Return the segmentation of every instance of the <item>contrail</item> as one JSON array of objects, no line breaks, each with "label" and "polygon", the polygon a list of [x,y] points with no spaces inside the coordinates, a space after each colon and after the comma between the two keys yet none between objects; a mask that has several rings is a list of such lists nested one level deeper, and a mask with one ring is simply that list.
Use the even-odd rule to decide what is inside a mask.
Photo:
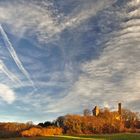
[{"label": "contrail", "polygon": [[10,53],[16,64],[20,70],[26,77],[30,82],[34,88],[35,89],[36,89],[33,82],[30,77],[28,73],[25,69],[18,57],[12,45],[12,44],[9,39],[1,24],[0,25],[0,31],[4,40],[5,45],[6,45],[8,50]]},{"label": "contrail", "polygon": [[4,72],[9,78],[10,79],[14,82],[19,84],[22,85],[22,82],[17,78],[19,77],[16,77],[13,73],[9,71],[5,65],[4,66],[3,61],[2,63],[0,59],[0,70]]}]

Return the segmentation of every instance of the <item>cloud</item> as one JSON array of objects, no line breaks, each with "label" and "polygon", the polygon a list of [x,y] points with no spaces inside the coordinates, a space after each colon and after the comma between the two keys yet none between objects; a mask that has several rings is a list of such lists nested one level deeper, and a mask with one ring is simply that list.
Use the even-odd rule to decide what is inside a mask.
[{"label": "cloud", "polygon": [[49,8],[51,5],[52,4],[48,1],[44,2],[45,3],[45,7],[42,7],[42,5],[35,3],[32,1],[29,2],[24,0],[24,1],[5,2],[1,2],[0,10],[1,14],[0,15],[0,19],[1,23],[6,23],[12,27],[13,27],[12,33],[19,34],[17,35],[23,37],[23,34],[28,32],[30,35],[35,34],[37,34],[38,38],[40,35],[40,40],[44,37],[46,39],[51,36],[55,33],[59,31],[59,29],[56,25],[55,19],[53,16],[53,11],[49,10]]},{"label": "cloud", "polygon": [[[109,33],[105,36],[106,40],[106,43],[101,43],[104,48],[103,52],[100,55],[97,59],[93,59],[82,64],[81,69],[82,73],[64,98],[57,101],[55,101],[55,105],[50,105],[49,107],[51,111],[57,112],[61,112],[69,110],[71,112],[78,110],[80,108],[84,108],[84,106],[91,106],[93,105],[106,106],[105,104],[107,101],[107,105],[111,108],[115,107],[117,102],[122,102],[124,107],[130,107],[138,111],[138,107],[130,106],[140,99],[139,88],[140,90],[140,79],[139,81],[140,75],[140,49],[139,45],[140,41],[139,40],[140,36],[139,32],[140,26],[139,21],[139,17],[131,15],[129,18],[129,21],[125,21],[124,19],[128,18],[129,13],[121,13],[123,9],[119,10],[116,15],[120,12],[121,14],[121,17],[117,17],[118,19],[118,26],[113,31]],[[110,19],[106,18],[103,22],[107,22]],[[129,7],[125,7],[127,12]],[[137,20],[137,25],[135,21],[135,20]],[[107,26],[103,28],[108,28]],[[137,106],[139,105],[134,104]],[[54,107],[57,106],[57,108]],[[113,23],[113,18],[112,21]],[[103,41],[105,40],[100,40]]]},{"label": "cloud", "polygon": [[18,36],[22,36],[25,34],[31,35],[36,35],[39,41],[43,42],[45,43],[50,41],[53,40],[53,41],[59,38],[57,35],[58,35],[64,30],[70,28],[74,28],[78,26],[89,18],[96,15],[101,10],[106,8],[110,5],[115,2],[115,0],[111,1],[111,0],[98,1],[94,0],[88,0],[88,2],[85,2],[81,0],[77,1],[78,3],[74,9],[73,12],[70,13],[66,16],[59,12],[59,9],[54,8],[53,3],[49,1],[42,1],[42,4],[35,1],[32,1],[28,2],[24,0],[21,2],[22,1],[6,2],[1,2],[0,11],[0,20],[2,23],[6,23],[11,26],[12,32],[18,34]]},{"label": "cloud", "polygon": [[[19,91],[15,98],[10,103],[16,100],[16,104],[18,104],[17,110],[22,112],[24,111],[33,118],[35,115],[40,119],[45,116],[62,115],[68,113],[81,113],[83,109],[87,106],[91,108],[94,105],[104,106],[113,108],[115,103],[115,107],[117,102],[124,102],[123,106],[131,107],[135,105],[134,109],[139,109],[138,101],[140,98],[139,90],[140,86],[139,82],[140,72],[140,55],[139,39],[140,37],[140,30],[139,9],[137,5],[140,1],[130,1],[119,5],[119,1],[115,4],[116,0],[106,0],[102,1],[96,0],[82,0],[72,1],[72,5],[69,5],[70,2],[61,1],[59,6],[53,1],[42,0],[41,2],[35,0],[27,1],[26,0],[20,1],[15,0],[13,1],[0,2],[0,21],[6,32],[9,27],[13,34],[21,38],[27,37],[28,40],[35,41],[35,35],[40,43],[47,43],[46,48],[32,48],[37,45],[30,46],[30,42],[27,46],[16,46],[16,50],[20,59],[23,63],[26,69],[31,73],[31,77],[39,90],[31,92],[31,88],[32,84],[27,82],[23,77],[22,82],[24,86],[14,85],[8,83],[6,89],[9,89],[11,95],[15,96],[14,92],[11,90],[14,88]],[[11,79],[16,81],[18,76],[14,77],[6,65],[2,59],[0,62],[0,70],[6,74]],[[1,93],[1,98],[6,101],[7,98]],[[65,9],[68,5],[70,9]],[[0,77],[1,81],[5,78]],[[97,50],[100,53],[96,53]]]},{"label": "cloud", "polygon": [[140,0],[130,0],[132,1],[128,2],[128,6],[133,7],[131,6],[135,7],[134,6],[138,7],[140,4]]},{"label": "cloud", "polygon": [[[117,28],[113,29],[113,31],[107,34],[102,35],[102,40],[100,40],[100,44],[104,49],[98,58],[93,59],[89,61],[83,63],[80,68],[82,72],[78,78],[78,80],[65,91],[64,97],[57,100],[53,96],[49,96],[48,100],[46,99],[48,103],[47,107],[45,108],[44,112],[59,113],[68,112],[66,111],[72,112],[89,105],[90,106],[94,105],[107,106],[114,107],[114,103],[121,101],[124,102],[124,106],[126,106],[140,98],[138,90],[140,88],[139,81],[139,72],[140,68],[139,59],[140,59],[139,54],[139,36],[140,38],[139,29],[139,19],[134,18],[132,14],[122,12],[121,7],[118,12],[118,10],[111,11],[113,14],[113,16],[118,16],[113,19],[109,16],[107,16],[102,20],[106,23],[110,20],[115,24],[116,20],[118,20]],[[70,14],[62,21],[63,28],[74,28],[87,19],[91,16],[94,16],[98,10],[93,11],[89,11],[95,8],[91,9],[84,15],[85,12],[79,10],[80,8],[75,10]],[[37,82],[41,85],[57,84],[57,82],[52,82],[61,77],[56,71],[56,75],[52,76],[52,81],[48,82]],[[68,79],[72,79],[72,75],[66,71],[66,76],[68,76]],[[32,100],[32,102],[36,103],[35,105],[41,108],[41,104],[36,102],[36,100]],[[104,23],[104,32],[109,25]],[[84,8],[87,9],[90,7],[84,3]],[[128,14],[130,21],[125,21],[124,19],[128,18]],[[110,11],[106,11],[106,14],[110,14]],[[125,7],[126,12],[129,7]],[[100,27],[102,22],[98,22]],[[117,15],[122,15],[120,17]],[[106,43],[103,41],[106,40]],[[42,96],[39,97],[42,99]]]},{"label": "cloud", "polygon": [[83,2],[85,1],[79,1],[79,6],[76,7],[73,11],[73,12],[68,15],[62,23],[62,25],[60,25],[62,29],[60,30],[62,30],[69,27],[72,28],[74,28],[78,26],[85,21],[91,17],[95,16],[98,12],[108,7],[115,2],[115,0],[111,1],[110,0],[100,1],[94,1],[94,2],[90,0],[87,2],[88,1]]},{"label": "cloud", "polygon": [[16,99],[16,96],[13,90],[8,87],[7,85],[1,84],[0,85],[0,98],[9,104],[13,103]]}]

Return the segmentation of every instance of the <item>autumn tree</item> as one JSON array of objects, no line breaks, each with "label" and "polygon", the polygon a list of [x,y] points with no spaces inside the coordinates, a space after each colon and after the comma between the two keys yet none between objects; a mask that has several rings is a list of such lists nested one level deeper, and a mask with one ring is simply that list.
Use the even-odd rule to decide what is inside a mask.
[{"label": "autumn tree", "polygon": [[91,111],[88,109],[84,109],[83,111],[83,115],[86,116],[90,116],[91,115]]},{"label": "autumn tree", "polygon": [[136,122],[138,122],[139,118],[139,114],[137,112],[133,112],[128,109],[122,109],[122,118],[125,124],[125,127],[130,128],[134,128],[136,126]]}]

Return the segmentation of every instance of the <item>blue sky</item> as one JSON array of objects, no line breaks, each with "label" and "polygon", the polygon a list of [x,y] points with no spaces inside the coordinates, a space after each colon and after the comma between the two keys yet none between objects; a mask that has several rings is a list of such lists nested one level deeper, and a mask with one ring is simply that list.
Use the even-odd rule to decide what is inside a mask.
[{"label": "blue sky", "polygon": [[0,103],[1,107],[0,114],[0,121],[20,121],[25,122],[31,120],[36,123],[55,119],[56,117],[70,113],[82,113],[83,109],[87,108],[92,109],[93,105],[98,105],[101,107],[108,107],[111,109],[117,109],[117,103],[122,102],[124,107],[138,111],[140,108],[139,100],[140,102],[140,46],[140,0],[55,0],[0,0]]}]

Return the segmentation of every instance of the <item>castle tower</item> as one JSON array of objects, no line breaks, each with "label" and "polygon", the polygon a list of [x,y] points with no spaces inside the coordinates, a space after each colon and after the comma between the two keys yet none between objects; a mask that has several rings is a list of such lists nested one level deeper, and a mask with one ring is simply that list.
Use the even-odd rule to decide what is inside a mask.
[{"label": "castle tower", "polygon": [[118,103],[118,112],[120,116],[122,113],[121,103]]},{"label": "castle tower", "polygon": [[93,110],[92,109],[93,115],[94,116],[98,116],[100,111],[98,107],[99,106],[95,106]]}]

